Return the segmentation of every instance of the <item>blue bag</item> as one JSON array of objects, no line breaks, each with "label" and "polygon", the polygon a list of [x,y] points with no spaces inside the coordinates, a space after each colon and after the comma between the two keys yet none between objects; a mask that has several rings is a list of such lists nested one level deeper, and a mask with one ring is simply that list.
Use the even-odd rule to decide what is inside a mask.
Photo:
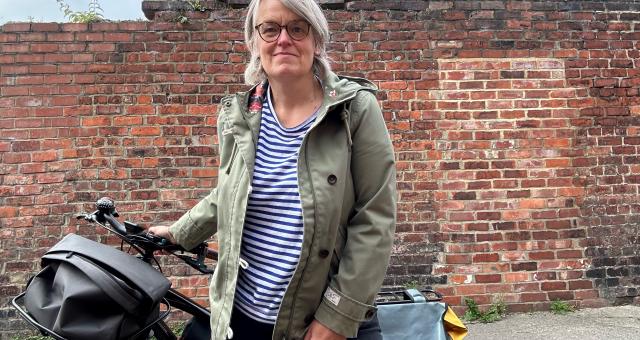
[{"label": "blue bag", "polygon": [[[434,291],[425,291],[431,295],[435,295],[435,298],[427,300],[421,292],[415,289],[409,289],[402,292],[405,295],[401,301],[390,301],[378,303],[378,317],[383,337],[383,339],[396,340],[417,340],[421,339],[438,340],[450,340],[444,326],[444,316],[448,309],[446,303],[439,301],[443,298],[440,294]],[[392,296],[399,294],[398,292],[385,293]],[[380,295],[384,298],[385,292]]]}]

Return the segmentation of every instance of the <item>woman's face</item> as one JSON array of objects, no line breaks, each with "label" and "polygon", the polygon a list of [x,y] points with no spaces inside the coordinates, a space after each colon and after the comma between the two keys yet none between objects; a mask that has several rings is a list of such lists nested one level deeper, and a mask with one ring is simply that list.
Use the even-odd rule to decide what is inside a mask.
[{"label": "woman's face", "polygon": [[[315,50],[315,43],[313,33],[306,21],[287,8],[278,0],[263,0],[260,4],[257,17],[257,25],[265,23],[275,23],[282,26],[289,25],[291,29],[298,30],[308,28],[309,32],[302,40],[296,40],[292,38],[286,28],[282,28],[277,39],[272,42],[267,42],[262,39],[257,31],[254,33],[261,61],[262,67],[270,80],[283,80],[295,78],[312,74],[312,68]],[[274,25],[276,31],[279,27]],[[273,28],[270,32],[274,33]]]}]

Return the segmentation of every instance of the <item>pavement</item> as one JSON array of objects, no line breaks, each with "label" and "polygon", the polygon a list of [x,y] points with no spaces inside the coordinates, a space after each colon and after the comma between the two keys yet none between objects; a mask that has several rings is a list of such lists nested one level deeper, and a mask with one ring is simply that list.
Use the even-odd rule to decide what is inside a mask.
[{"label": "pavement", "polygon": [[514,339],[539,340],[598,340],[602,339],[609,340],[640,340],[640,306],[626,305],[621,306],[587,309],[583,309],[564,315],[557,315],[550,312],[542,312],[515,314],[510,314],[500,321],[486,324],[478,323],[466,323],[469,333],[465,340],[491,340]]}]

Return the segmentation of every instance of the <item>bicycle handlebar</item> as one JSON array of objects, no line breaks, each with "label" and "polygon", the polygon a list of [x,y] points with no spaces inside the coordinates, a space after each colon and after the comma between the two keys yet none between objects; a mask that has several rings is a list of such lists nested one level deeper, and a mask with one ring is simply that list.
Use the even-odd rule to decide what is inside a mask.
[{"label": "bicycle handlebar", "polygon": [[[204,262],[204,258],[209,258],[214,260],[218,260],[217,245],[211,248],[207,243],[202,243],[192,249],[187,250],[179,245],[171,243],[169,240],[149,233],[144,229],[134,223],[127,221],[123,224],[117,220],[118,215],[113,201],[106,197],[99,199],[96,203],[97,210],[90,214],[79,214],[77,218],[96,223],[105,228],[113,232],[126,242],[135,247],[142,255],[144,260],[148,262],[153,258],[153,253],[157,251],[165,251],[179,258],[184,262],[202,273],[210,273],[213,271],[208,268]],[[188,252],[197,256],[195,258],[191,256],[176,253]],[[111,228],[107,227],[104,223],[108,223]]]}]

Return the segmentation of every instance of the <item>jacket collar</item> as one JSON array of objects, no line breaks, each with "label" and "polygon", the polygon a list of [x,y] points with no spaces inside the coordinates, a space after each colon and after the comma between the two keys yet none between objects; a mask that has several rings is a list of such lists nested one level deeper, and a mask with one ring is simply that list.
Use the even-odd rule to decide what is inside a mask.
[{"label": "jacket collar", "polygon": [[371,82],[363,78],[344,76],[339,76],[334,73],[330,72],[323,81],[324,95],[324,103],[327,107],[334,106],[346,101],[354,98],[358,91],[363,90],[369,91],[373,93],[377,92],[377,87]]},{"label": "jacket collar", "polygon": [[[240,148],[250,173],[254,172],[255,154],[260,126],[262,106],[267,97],[268,82],[265,80],[245,92],[239,92],[235,96],[226,98],[223,104],[229,112],[228,119],[233,128],[234,137]],[[324,96],[323,103],[319,109],[317,118],[310,130],[323,121],[327,114],[334,108],[343,103],[355,98],[357,92],[363,90],[375,93],[378,88],[371,82],[362,78],[342,76],[329,72],[322,81]]]},{"label": "jacket collar", "polygon": [[[324,97],[322,105],[319,111],[319,118],[321,118],[329,109],[354,98],[358,91],[363,90],[369,91],[373,93],[377,92],[377,87],[371,82],[363,78],[344,76],[339,76],[332,72],[329,72],[322,81],[323,87]],[[262,106],[267,97],[268,82],[266,80],[254,86],[248,92],[239,93],[239,104],[247,103],[247,110],[245,113],[246,118],[261,114]]]}]

